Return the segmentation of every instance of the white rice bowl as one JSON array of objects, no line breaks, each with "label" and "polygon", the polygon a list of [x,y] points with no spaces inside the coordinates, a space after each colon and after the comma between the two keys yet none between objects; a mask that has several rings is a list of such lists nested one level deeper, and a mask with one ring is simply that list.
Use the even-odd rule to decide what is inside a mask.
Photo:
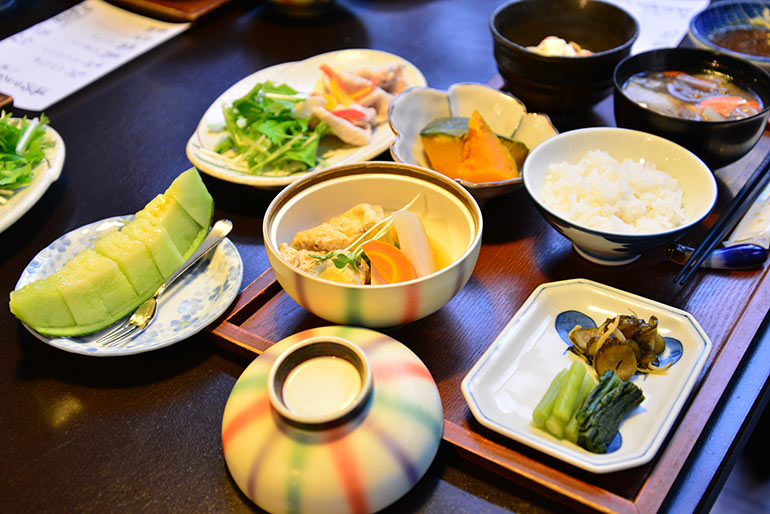
[{"label": "white rice bowl", "polygon": [[558,214],[574,222],[590,227],[613,233],[654,233],[673,229],[682,224],[685,219],[683,204],[683,193],[677,180],[648,161],[627,159],[620,162],[607,152],[600,150],[591,150],[574,165],[564,161],[549,165],[541,193],[544,204]]},{"label": "white rice bowl", "polygon": [[[703,219],[714,207],[717,195],[717,185],[713,173],[696,155],[673,142],[645,132],[611,127],[597,127],[568,131],[544,141],[529,154],[521,171],[525,189],[542,215],[558,232],[571,241],[578,254],[598,264],[619,265],[631,262],[648,250],[664,246],[680,237]],[[587,157],[600,162],[601,178],[581,169],[593,167],[584,163],[578,165],[592,150],[602,150]],[[546,185],[549,169],[556,164],[556,171],[550,179],[552,183]],[[606,160],[607,154],[618,163]]]}]

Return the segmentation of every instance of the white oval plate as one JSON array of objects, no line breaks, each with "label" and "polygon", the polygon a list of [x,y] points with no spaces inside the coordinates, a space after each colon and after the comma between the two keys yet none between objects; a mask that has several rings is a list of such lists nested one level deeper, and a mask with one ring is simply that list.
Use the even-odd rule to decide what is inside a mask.
[{"label": "white oval plate", "polygon": [[[108,332],[112,327],[79,338],[49,337],[38,333],[25,325],[32,334],[45,343],[69,352],[92,356],[118,356],[136,354],[165,347],[196,334],[221,315],[231,303],[240,290],[243,274],[243,263],[235,246],[226,237],[212,255],[202,260],[179,279],[161,296],[157,316],[146,330],[123,347],[106,347],[93,343],[101,336]],[[67,261],[82,250],[92,245],[95,240],[118,229],[134,217],[130,215],[109,218],[89,224],[63,235],[37,254],[24,270],[16,285],[17,289],[37,279],[44,278],[63,266]]]},{"label": "white oval plate", "polygon": [[30,184],[10,197],[7,202],[0,207],[0,233],[11,225],[30,209],[42,196],[51,184],[59,178],[62,170],[65,158],[65,144],[60,135],[48,125],[46,131],[48,138],[54,141],[55,145],[45,150],[46,159],[37,166]]},{"label": "white oval plate", "polygon": [[[219,96],[205,112],[195,132],[188,141],[186,151],[189,160],[200,170],[222,180],[261,188],[274,189],[281,188],[306,175],[309,171],[282,176],[252,175],[232,169],[226,162],[202,151],[202,149],[213,149],[223,134],[210,131],[208,127],[221,125],[224,121],[222,110],[223,103],[229,103],[247,93],[256,83],[270,80],[276,83],[286,83],[298,91],[310,93],[321,75],[319,66],[325,63],[337,71],[367,66],[380,66],[396,61],[404,65],[403,73],[408,87],[426,85],[425,78],[418,68],[401,57],[382,51],[366,49],[351,49],[324,53],[301,61],[279,64],[259,71],[242,79]],[[395,138],[390,126],[386,123],[375,128],[369,145],[358,147],[347,145],[332,137],[324,138],[318,151],[327,163],[326,167],[369,160],[386,151]],[[316,171],[324,168],[315,168],[310,171]]]},{"label": "white oval plate", "polygon": [[[482,425],[524,444],[590,472],[607,473],[634,467],[649,462],[656,454],[698,378],[713,345],[696,320],[687,312],[617,289],[584,278],[543,284],[536,289],[462,381],[463,394],[474,416]],[[597,325],[617,314],[632,314],[645,319],[654,314],[659,320],[659,334],[676,339],[682,344],[681,358],[663,375],[637,374],[630,380],[642,389],[645,397],[641,405],[625,417],[620,427],[621,444],[617,450],[603,454],[592,453],[565,440],[558,440],[546,432],[530,426],[532,412],[558,371],[567,367],[578,357],[567,351],[567,346],[556,330],[557,315],[569,311],[577,311],[593,319]]]}]

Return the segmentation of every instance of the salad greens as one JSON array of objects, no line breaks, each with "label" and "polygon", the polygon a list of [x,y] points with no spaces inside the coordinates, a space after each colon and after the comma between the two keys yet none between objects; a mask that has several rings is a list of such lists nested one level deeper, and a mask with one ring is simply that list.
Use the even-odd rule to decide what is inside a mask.
[{"label": "salad greens", "polygon": [[45,140],[45,128],[49,119],[42,113],[40,119],[36,118],[29,120],[25,117],[18,121],[11,120],[11,114],[3,111],[0,115],[0,204],[7,203],[7,197],[13,195],[16,190],[29,184],[33,176],[33,171],[45,158],[45,149],[55,144]]},{"label": "salad greens", "polygon": [[224,130],[227,134],[214,150],[225,157],[225,153],[231,151],[236,154],[232,164],[249,173],[260,174],[279,169],[281,174],[287,174],[303,171],[314,166],[318,163],[317,151],[320,140],[329,130],[328,125],[323,121],[311,127],[312,116],[297,109],[299,103],[304,101],[308,97],[299,93],[289,86],[266,81],[258,84],[244,96],[223,107],[225,122]]}]

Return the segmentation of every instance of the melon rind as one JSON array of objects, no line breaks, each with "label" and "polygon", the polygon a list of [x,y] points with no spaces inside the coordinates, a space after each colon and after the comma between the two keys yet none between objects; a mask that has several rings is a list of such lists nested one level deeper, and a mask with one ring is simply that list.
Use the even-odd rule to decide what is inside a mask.
[{"label": "melon rind", "polygon": [[168,197],[175,199],[192,218],[200,225],[204,227],[210,227],[213,215],[213,200],[198,172],[195,168],[191,168],[178,176],[172,183],[164,194]]}]

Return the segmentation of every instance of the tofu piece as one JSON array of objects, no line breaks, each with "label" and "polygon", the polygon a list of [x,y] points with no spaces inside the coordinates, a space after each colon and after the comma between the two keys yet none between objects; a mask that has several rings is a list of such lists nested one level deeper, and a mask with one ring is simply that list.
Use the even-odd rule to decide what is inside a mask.
[{"label": "tofu piece", "polygon": [[382,207],[361,203],[341,214],[316,227],[298,232],[293,239],[291,245],[294,249],[323,253],[327,253],[334,250],[340,250],[345,248],[376,223],[385,217]]}]

